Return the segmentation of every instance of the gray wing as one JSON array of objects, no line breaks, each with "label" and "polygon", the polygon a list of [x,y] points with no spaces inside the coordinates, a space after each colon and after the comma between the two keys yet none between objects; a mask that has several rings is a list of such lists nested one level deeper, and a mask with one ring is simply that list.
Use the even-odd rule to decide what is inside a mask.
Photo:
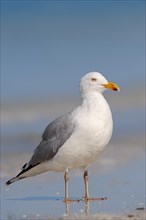
[{"label": "gray wing", "polygon": [[58,151],[61,146],[67,141],[72,134],[74,129],[74,125],[72,122],[71,114],[69,112],[68,114],[60,117],[55,120],[47,126],[42,136],[42,140],[38,147],[36,148],[32,157],[28,164],[28,166],[30,166],[32,167],[40,163],[44,162],[53,158]]}]

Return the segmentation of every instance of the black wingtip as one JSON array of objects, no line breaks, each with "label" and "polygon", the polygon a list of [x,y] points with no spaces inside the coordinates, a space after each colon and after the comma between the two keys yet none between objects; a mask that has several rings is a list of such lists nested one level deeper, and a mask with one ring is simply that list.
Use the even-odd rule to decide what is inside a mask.
[{"label": "black wingtip", "polygon": [[25,168],[27,164],[26,164],[23,166],[23,170],[15,177],[14,177],[5,183],[7,185],[9,185],[16,181],[20,180],[27,177],[28,176],[21,176],[21,174],[23,174],[32,168],[38,165],[39,163],[35,165],[34,166],[30,165],[25,169],[24,168]]},{"label": "black wingtip", "polygon": [[9,185],[16,181],[17,181],[21,178],[18,178],[17,176],[13,178],[6,182],[6,185]]},{"label": "black wingtip", "polygon": [[12,182],[10,180],[5,183],[6,185],[10,185]]}]

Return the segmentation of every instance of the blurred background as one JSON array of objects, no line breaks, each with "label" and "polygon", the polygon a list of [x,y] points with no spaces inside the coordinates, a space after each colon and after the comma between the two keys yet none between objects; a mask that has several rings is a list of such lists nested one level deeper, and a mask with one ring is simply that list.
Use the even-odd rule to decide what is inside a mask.
[{"label": "blurred background", "polygon": [[121,89],[121,93],[116,93],[106,92],[106,97],[114,114],[114,137],[116,138],[120,136],[124,139],[130,137],[132,141],[136,134],[141,136],[144,135],[144,96],[145,74],[145,56],[144,52],[145,44],[145,22],[144,1],[1,1],[1,47],[2,51],[1,58],[1,97],[2,103],[1,112],[2,134],[2,151],[28,150],[32,151],[40,139],[45,126],[56,117],[69,111],[80,103],[79,86],[79,81],[81,76],[90,71],[100,71],[109,81],[113,81],[119,85]]},{"label": "blurred background", "polygon": [[[117,83],[120,87],[121,93],[116,93],[109,91],[105,92],[105,96],[109,103],[113,112],[114,124],[114,133],[107,152],[100,162],[99,171],[110,172],[119,165],[127,166],[132,161],[140,161],[137,173],[141,173],[141,183],[144,176],[144,147],[145,129],[144,125],[145,117],[145,33],[145,1],[112,1],[110,0],[104,1],[23,1],[1,1],[1,8],[1,107],[1,155],[2,177],[7,178],[16,174],[21,166],[29,159],[32,152],[41,139],[41,135],[44,129],[51,120],[58,116],[66,113],[74,108],[80,103],[79,84],[80,77],[86,73],[92,71],[99,71],[110,81]],[[137,176],[134,177],[136,182]]]}]

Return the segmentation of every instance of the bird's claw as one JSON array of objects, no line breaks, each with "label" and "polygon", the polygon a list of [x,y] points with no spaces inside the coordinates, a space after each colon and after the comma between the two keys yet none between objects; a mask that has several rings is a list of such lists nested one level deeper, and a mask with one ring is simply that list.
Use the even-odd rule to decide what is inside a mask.
[{"label": "bird's claw", "polygon": [[75,202],[80,202],[82,200],[80,199],[64,199],[65,204],[66,203]]},{"label": "bird's claw", "polygon": [[82,197],[84,201],[88,202],[89,201],[96,201],[107,200],[107,197],[102,197],[98,198],[100,197],[96,198],[84,197]]}]

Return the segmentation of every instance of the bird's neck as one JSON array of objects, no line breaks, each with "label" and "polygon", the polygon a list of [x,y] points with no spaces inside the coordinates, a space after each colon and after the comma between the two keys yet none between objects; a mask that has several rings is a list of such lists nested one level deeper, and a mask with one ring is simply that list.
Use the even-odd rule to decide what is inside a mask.
[{"label": "bird's neck", "polygon": [[93,92],[91,93],[89,93],[84,96],[83,97],[81,106],[88,111],[105,111],[103,110],[109,108],[108,104],[105,99],[101,93]]}]

